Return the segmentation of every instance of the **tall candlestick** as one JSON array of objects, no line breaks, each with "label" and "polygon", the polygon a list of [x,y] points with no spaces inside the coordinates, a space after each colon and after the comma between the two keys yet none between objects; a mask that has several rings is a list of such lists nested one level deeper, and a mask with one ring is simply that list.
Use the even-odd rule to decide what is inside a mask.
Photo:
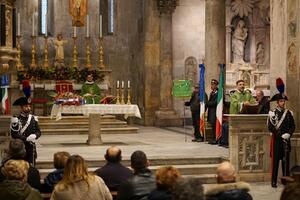
[{"label": "tall candlestick", "polygon": [[128,79],[128,90],[130,87],[130,81]]},{"label": "tall candlestick", "polygon": [[87,26],[86,33],[86,37],[89,37],[89,15],[87,15]]},{"label": "tall candlestick", "polygon": [[48,32],[47,34],[48,31],[48,27],[47,29],[48,25],[48,20],[47,16],[48,16],[46,12],[45,17],[45,37],[49,36],[48,35]]},{"label": "tall candlestick", "polygon": [[122,83],[121,86],[123,89],[124,87],[124,81],[120,82]]},{"label": "tall candlestick", "polygon": [[35,19],[35,13],[33,13],[32,16],[32,36],[35,36],[35,22],[34,17]]},{"label": "tall candlestick", "polygon": [[77,35],[77,29],[75,25],[73,28],[73,37],[76,37]]},{"label": "tall candlestick", "polygon": [[18,11],[17,16],[17,36],[20,36],[20,14]]},{"label": "tall candlestick", "polygon": [[102,23],[102,16],[100,13],[99,22],[99,37],[102,38],[103,36]]},{"label": "tall candlestick", "polygon": [[117,88],[119,88],[119,79],[117,82]]}]

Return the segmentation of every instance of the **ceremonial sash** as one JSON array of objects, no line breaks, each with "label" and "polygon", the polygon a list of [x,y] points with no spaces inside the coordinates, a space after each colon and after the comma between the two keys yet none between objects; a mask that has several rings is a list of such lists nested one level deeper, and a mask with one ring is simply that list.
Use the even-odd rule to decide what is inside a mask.
[{"label": "ceremonial sash", "polygon": [[288,111],[288,109],[286,109],[283,114],[281,118],[277,124],[275,128],[276,128],[277,131],[280,127],[282,123],[285,118]]},{"label": "ceremonial sash", "polygon": [[32,116],[33,115],[29,114],[26,124],[25,123],[24,128],[23,126],[20,132],[22,135],[28,127],[32,118]]}]

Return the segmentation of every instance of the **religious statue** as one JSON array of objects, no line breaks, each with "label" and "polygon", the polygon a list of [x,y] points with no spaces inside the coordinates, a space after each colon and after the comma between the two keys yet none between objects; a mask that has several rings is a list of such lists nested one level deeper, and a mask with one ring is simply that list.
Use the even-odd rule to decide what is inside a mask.
[{"label": "religious statue", "polygon": [[296,73],[297,71],[297,51],[296,47],[294,43],[291,43],[288,49],[287,55],[288,65],[288,72],[291,73]]},{"label": "religious statue", "polygon": [[72,17],[73,17],[72,22],[73,26],[75,26],[79,27],[84,26],[84,18],[87,13],[87,7],[88,3],[87,1],[89,0],[69,0],[69,12]]},{"label": "religious statue", "polygon": [[263,44],[264,43],[258,43],[256,51],[256,63],[260,65],[263,65],[265,61],[265,50]]},{"label": "religious statue", "polygon": [[232,45],[233,59],[233,63],[244,63],[244,59],[245,45],[246,39],[248,35],[248,30],[245,26],[245,22],[242,20],[240,20],[237,24],[236,28],[234,31],[232,38]]},{"label": "religious statue", "polygon": [[57,38],[54,42],[56,52],[55,57],[55,63],[60,65],[64,65],[64,46],[67,42],[67,40],[63,40],[62,34],[60,32],[57,36]]}]

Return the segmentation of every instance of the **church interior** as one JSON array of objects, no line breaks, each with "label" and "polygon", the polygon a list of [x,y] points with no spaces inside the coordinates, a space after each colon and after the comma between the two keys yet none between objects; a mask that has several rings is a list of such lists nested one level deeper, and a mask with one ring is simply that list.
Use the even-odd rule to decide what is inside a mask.
[{"label": "church interior", "polygon": [[[236,91],[236,81],[243,80],[246,88],[255,97],[258,90],[269,98],[278,92],[276,88],[276,79],[280,77],[285,85],[285,94],[289,97],[285,107],[292,111],[296,126],[296,130],[292,138],[291,166],[300,165],[300,134],[298,134],[300,119],[299,111],[300,105],[299,63],[300,53],[300,1],[295,0],[102,0],[0,0],[0,61],[1,93],[0,126],[1,150],[7,143],[10,117],[19,114],[20,108],[12,105],[20,96],[30,97],[32,102],[32,114],[38,116],[42,135],[39,139],[37,165],[42,176],[52,169],[52,155],[60,149],[76,154],[81,154],[87,161],[90,170],[103,165],[105,161],[101,157],[106,148],[113,145],[120,146],[123,151],[124,163],[130,166],[130,153],[137,149],[143,149],[152,161],[154,170],[163,165],[173,165],[178,167],[183,175],[198,177],[206,184],[215,183],[214,174],[217,164],[228,159],[237,170],[239,180],[249,181],[257,192],[253,191],[254,199],[278,199],[283,187],[272,190],[262,183],[270,181],[269,134],[267,124],[267,115],[258,115],[230,116],[228,106],[232,92]],[[223,114],[229,117],[229,148],[209,145],[205,143],[189,143],[193,136],[192,117],[190,109],[183,104],[191,97],[174,95],[176,81],[187,80],[191,90],[200,80],[200,63],[205,65],[205,93],[210,94],[210,84],[212,79],[219,80],[220,74],[224,76],[222,100],[224,104]],[[208,138],[212,137],[212,129],[209,123],[205,123]],[[266,191],[260,191],[259,187],[266,187]],[[275,108],[275,104],[271,103],[271,109]],[[274,192],[270,197],[266,194],[270,192]],[[223,72],[219,66],[225,66]],[[87,79],[91,75],[91,82]]]}]

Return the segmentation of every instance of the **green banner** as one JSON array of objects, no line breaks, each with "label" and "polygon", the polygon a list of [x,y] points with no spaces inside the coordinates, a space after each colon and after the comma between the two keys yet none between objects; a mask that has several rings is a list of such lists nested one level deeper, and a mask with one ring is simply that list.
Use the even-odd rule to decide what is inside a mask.
[{"label": "green banner", "polygon": [[192,93],[192,85],[191,80],[173,80],[173,86],[172,95],[175,97],[190,97]]}]

